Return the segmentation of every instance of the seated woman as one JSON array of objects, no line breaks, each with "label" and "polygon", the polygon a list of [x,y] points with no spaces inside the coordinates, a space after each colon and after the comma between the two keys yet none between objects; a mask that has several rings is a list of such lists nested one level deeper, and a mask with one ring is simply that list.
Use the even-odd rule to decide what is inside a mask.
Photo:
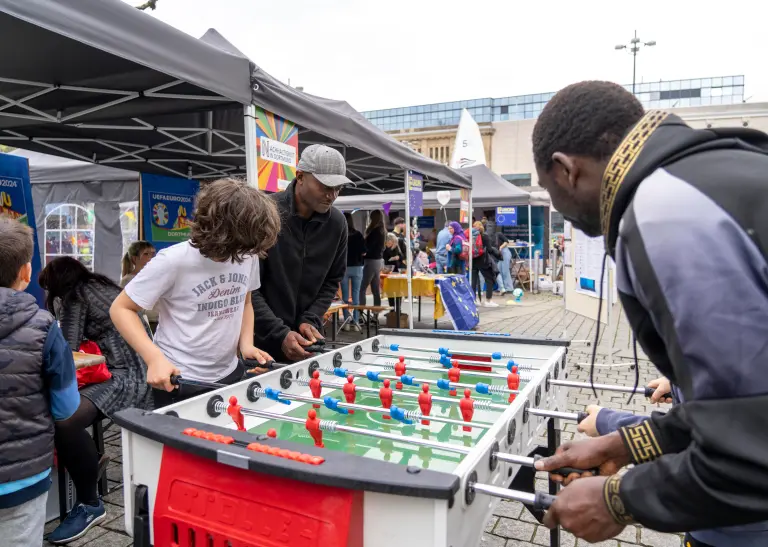
[{"label": "seated woman", "polygon": [[[122,260],[120,287],[125,288],[128,283],[133,279],[156,254],[156,250],[153,244],[149,241],[139,240],[131,243]],[[144,312],[153,334],[156,330],[158,321],[158,313],[152,310],[144,310]]]},{"label": "seated woman", "polygon": [[80,391],[81,398],[78,410],[69,419],[56,423],[54,440],[59,462],[70,474],[77,492],[77,502],[67,517],[47,538],[53,544],[65,544],[82,536],[93,526],[105,518],[106,511],[97,493],[99,458],[95,445],[86,429],[96,421],[128,407],[151,408],[151,392],[146,380],[146,366],[118,333],[110,318],[109,312],[112,302],[121,292],[120,287],[103,275],[92,273],[82,264],[72,257],[60,257],[50,262],[39,275],[40,286],[47,291],[47,308],[56,315],[65,338],[73,352],[79,351],[81,343],[86,340],[96,343],[105,359],[113,378],[104,382],[83,387]]},{"label": "seated woman", "polygon": [[[402,247],[396,234],[392,233],[387,233],[385,241],[385,247],[383,251],[383,258],[384,266],[393,266],[392,273],[406,273],[405,256],[403,256]],[[389,296],[388,301],[390,306],[394,308],[402,299],[400,297],[394,298]]]}]

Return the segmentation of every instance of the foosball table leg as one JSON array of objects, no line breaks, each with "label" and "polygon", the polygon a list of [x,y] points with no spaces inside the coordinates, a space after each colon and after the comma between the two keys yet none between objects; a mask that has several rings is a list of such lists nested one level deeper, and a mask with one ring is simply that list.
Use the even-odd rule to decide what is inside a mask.
[{"label": "foosball table leg", "polygon": [[148,489],[145,485],[137,485],[134,495],[134,508],[133,525],[134,547],[151,547],[150,540],[150,517],[149,512]]},{"label": "foosball table leg", "polygon": [[[547,423],[547,448],[549,455],[553,455],[560,444],[561,438],[561,432],[555,425],[555,418],[550,418]],[[550,531],[550,547],[560,547],[560,527],[556,527]],[[558,493],[559,488],[559,484],[550,478],[548,479],[549,487],[548,489],[550,494],[555,495]]]}]

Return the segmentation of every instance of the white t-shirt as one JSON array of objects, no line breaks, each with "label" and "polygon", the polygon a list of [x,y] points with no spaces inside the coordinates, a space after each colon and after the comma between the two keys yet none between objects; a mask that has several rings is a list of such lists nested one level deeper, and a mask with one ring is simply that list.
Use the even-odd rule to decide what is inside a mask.
[{"label": "white t-shirt", "polygon": [[159,323],[154,341],[169,361],[180,369],[183,376],[204,381],[217,381],[231,373],[237,365],[237,353],[246,295],[260,287],[259,262],[257,257],[248,257],[240,264],[228,262],[219,263],[204,257],[186,241],[161,250],[125,287],[126,294],[141,308],[154,310],[159,313]]}]

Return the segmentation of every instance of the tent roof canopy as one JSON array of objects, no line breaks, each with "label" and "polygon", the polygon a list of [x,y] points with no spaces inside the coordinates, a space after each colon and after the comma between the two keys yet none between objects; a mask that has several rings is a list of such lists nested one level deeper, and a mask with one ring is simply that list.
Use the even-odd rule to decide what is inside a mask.
[{"label": "tent roof canopy", "polygon": [[349,177],[359,185],[345,193],[401,192],[403,188],[403,170],[412,169],[425,174],[425,187],[444,188],[470,187],[467,177],[420,155],[375,127],[345,102],[316,97],[287,86],[260,69],[217,32],[211,29],[200,41],[118,0],[0,0],[0,47],[15,54],[8,56],[0,69],[0,143],[12,146],[138,171],[203,178],[245,173],[245,147],[243,105],[254,103],[299,125],[301,147],[317,142],[337,147],[347,156]]},{"label": "tent roof canopy", "polygon": [[[524,205],[545,206],[549,205],[548,195],[541,196],[532,194],[516,186],[502,178],[485,165],[478,165],[457,170],[462,174],[466,174],[472,177],[472,199],[473,207],[520,206]],[[405,202],[404,191],[397,195],[374,195],[341,197],[334,205],[345,210],[358,209],[374,209],[379,208],[385,203],[392,202],[394,208],[403,207]],[[423,206],[429,208],[440,208],[441,206],[437,199],[437,192],[425,192],[423,196]],[[446,207],[451,208],[458,208],[460,203],[460,196],[458,191],[451,191],[450,201]]]}]

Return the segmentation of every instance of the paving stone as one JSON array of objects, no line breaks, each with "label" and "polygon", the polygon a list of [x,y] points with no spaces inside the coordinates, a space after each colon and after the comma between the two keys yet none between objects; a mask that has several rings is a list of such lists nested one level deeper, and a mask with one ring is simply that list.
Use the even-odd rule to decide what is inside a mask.
[{"label": "paving stone", "polygon": [[124,492],[122,488],[114,491],[110,493],[103,497],[103,500],[109,503],[122,507],[124,507]]},{"label": "paving stone", "polygon": [[88,547],[127,547],[133,544],[132,538],[123,534],[110,531],[105,531],[105,534],[90,542],[84,545]]},{"label": "paving stone", "polygon": [[634,526],[628,526],[622,531],[623,532],[614,538],[618,540],[624,544],[624,542],[635,543],[638,541],[638,529]]},{"label": "paving stone", "polygon": [[506,540],[504,538],[489,534],[485,533],[487,534],[483,534],[479,547],[505,547]]},{"label": "paving stone", "polygon": [[101,537],[107,533],[107,530],[98,526],[89,530],[84,536],[77,540],[71,543],[67,544],[70,547],[81,547]]},{"label": "paving stone", "polygon": [[511,539],[510,539],[506,541],[505,547],[535,547],[534,544],[530,543],[530,542]]},{"label": "paving stone", "polygon": [[535,525],[517,520],[501,518],[496,526],[494,530],[495,534],[506,538],[530,541],[535,533]]},{"label": "paving stone", "polygon": [[499,518],[494,516],[487,522],[484,531],[489,533],[492,532],[497,523],[499,519]]},{"label": "paving stone", "polygon": [[117,518],[111,520],[105,524],[103,524],[103,527],[109,530],[123,534],[127,534],[125,526],[125,517],[123,513]]},{"label": "paving stone", "polygon": [[[550,530],[544,526],[541,525],[537,527],[533,542],[537,545],[549,547],[550,543]],[[575,547],[577,539],[572,535],[566,532],[561,531],[561,547]]]},{"label": "paving stone", "polygon": [[493,514],[497,516],[510,518],[514,519],[519,517],[524,508],[521,502],[502,500],[497,506],[493,513]]},{"label": "paving stone", "polygon": [[578,542],[578,547],[585,547],[589,546],[596,547],[618,547],[619,543],[614,539],[612,539],[596,543],[590,543],[580,539]]},{"label": "paving stone", "polygon": [[643,528],[641,531],[641,544],[651,547],[681,547],[682,543],[682,539],[680,536],[672,534],[665,534]]}]

